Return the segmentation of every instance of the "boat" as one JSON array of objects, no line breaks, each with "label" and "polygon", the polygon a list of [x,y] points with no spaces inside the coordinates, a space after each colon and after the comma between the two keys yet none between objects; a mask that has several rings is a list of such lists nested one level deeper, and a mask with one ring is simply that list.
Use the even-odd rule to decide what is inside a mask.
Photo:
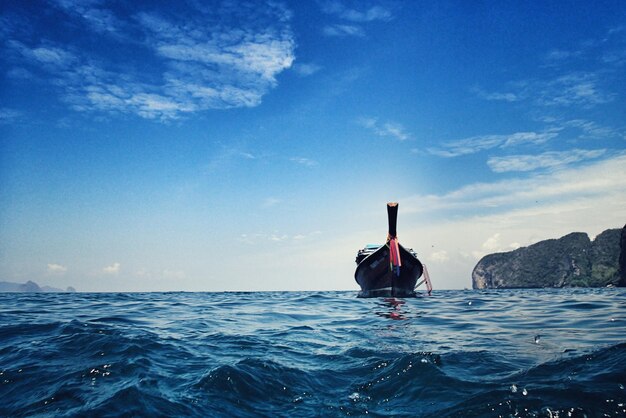
[{"label": "boat", "polygon": [[[355,273],[355,279],[361,289],[357,297],[414,297],[418,294],[415,289],[425,283],[429,296],[433,290],[426,268],[417,257],[416,252],[399,244],[396,231],[398,207],[398,203],[390,201],[387,205],[388,221],[388,234],[386,243],[382,245],[367,245],[357,253],[356,260],[357,265]],[[417,281],[424,276],[420,283]]]}]

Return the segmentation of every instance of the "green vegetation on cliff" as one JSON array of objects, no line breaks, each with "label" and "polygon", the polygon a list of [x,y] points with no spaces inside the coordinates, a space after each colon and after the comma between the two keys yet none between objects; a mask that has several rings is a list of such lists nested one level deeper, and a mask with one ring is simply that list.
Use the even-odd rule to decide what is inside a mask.
[{"label": "green vegetation on cliff", "polygon": [[521,248],[510,252],[491,254],[482,258],[472,272],[472,283],[474,289],[489,288],[527,288],[550,287],[603,287],[609,285],[621,285],[620,278],[621,229],[611,229],[603,232],[591,241],[586,233],[571,233],[561,238],[542,241],[530,246]]}]

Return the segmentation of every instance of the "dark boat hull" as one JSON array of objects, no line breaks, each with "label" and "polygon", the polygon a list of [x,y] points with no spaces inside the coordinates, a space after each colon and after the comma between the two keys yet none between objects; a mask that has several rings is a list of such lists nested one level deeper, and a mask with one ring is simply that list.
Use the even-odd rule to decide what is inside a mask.
[{"label": "dark boat hull", "polygon": [[374,252],[366,257],[359,263],[355,272],[355,279],[362,289],[358,297],[412,297],[416,295],[415,290],[416,283],[423,273],[423,265],[413,254],[399,244],[402,265],[400,269],[400,274],[398,277],[390,268],[390,255],[388,245],[383,245]]}]

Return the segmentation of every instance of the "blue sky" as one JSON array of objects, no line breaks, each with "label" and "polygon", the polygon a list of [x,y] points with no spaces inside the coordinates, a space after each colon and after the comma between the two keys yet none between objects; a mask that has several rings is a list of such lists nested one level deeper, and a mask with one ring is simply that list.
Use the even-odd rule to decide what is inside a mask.
[{"label": "blue sky", "polygon": [[0,7],[0,280],[26,281],[87,291],[228,290],[304,290],[357,289],[353,278],[355,250],[367,243],[382,242],[386,236],[386,201],[400,201],[399,242],[415,249],[429,268],[436,289],[471,287],[471,270],[481,256],[580,231],[593,235],[626,222],[626,5],[623,1],[503,2],[298,1],[146,2],[52,0],[48,1],[4,1]]}]

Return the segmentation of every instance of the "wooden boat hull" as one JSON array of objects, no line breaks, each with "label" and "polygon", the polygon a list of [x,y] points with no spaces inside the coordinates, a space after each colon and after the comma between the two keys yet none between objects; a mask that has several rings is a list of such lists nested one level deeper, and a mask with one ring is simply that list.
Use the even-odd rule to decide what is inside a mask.
[{"label": "wooden boat hull", "polygon": [[423,273],[423,265],[413,254],[401,245],[399,245],[401,260],[400,276],[397,276],[390,268],[390,250],[388,245],[384,245],[360,261],[355,272],[355,280],[360,285],[361,289],[358,297],[413,297],[416,295],[415,290],[416,283]]}]

